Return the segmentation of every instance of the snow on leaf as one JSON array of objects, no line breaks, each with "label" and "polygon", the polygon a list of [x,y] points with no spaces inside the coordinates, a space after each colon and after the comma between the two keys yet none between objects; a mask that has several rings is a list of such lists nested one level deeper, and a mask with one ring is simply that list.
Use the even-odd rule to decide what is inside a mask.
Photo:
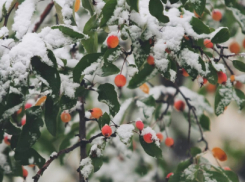
[{"label": "snow on leaf", "polygon": [[131,124],[125,124],[121,125],[117,130],[117,133],[120,139],[125,145],[129,145],[131,141],[131,138],[133,135],[134,126]]}]

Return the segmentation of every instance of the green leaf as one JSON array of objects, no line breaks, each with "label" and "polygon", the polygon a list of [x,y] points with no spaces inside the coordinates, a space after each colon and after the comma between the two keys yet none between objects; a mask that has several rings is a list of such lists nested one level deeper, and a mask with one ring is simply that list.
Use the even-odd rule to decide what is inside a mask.
[{"label": "green leaf", "polygon": [[206,171],[206,173],[210,176],[210,180],[215,180],[219,182],[230,182],[228,178],[226,177],[221,173],[214,171]]},{"label": "green leaf", "polygon": [[173,4],[178,2],[180,0],[170,0],[170,3]]},{"label": "green leaf", "polygon": [[202,127],[204,131],[210,131],[210,122],[209,118],[205,115],[203,115],[205,114],[201,115],[200,120],[201,127]]},{"label": "green leaf", "polygon": [[106,26],[106,24],[110,18],[111,18],[113,14],[117,4],[117,0],[108,0],[104,6],[102,10],[102,13],[103,17],[100,23],[100,27],[102,27]]},{"label": "green leaf", "polygon": [[137,104],[138,106],[143,108],[143,111],[145,118],[149,118],[154,113],[155,107],[155,103],[156,103],[154,98],[151,96],[148,97],[137,101]]},{"label": "green leaf", "polygon": [[157,18],[160,22],[165,23],[169,22],[169,18],[163,14],[163,5],[161,1],[159,0],[150,0],[149,5],[149,10],[151,15]]},{"label": "green leaf", "polygon": [[3,123],[2,127],[3,131],[9,134],[10,135],[19,135],[21,132],[20,128],[18,128],[9,120],[5,120],[7,121],[3,121]]},{"label": "green leaf", "polygon": [[82,0],[82,6],[89,11],[91,16],[94,14],[94,4],[93,6],[92,1],[88,0]]},{"label": "green leaf", "polygon": [[153,71],[154,69],[155,68],[147,63],[145,63],[145,64],[142,70],[141,70],[136,74],[135,74],[129,82],[128,87],[128,88],[133,89],[137,88],[146,82],[150,78],[149,76]]},{"label": "green leaf", "polygon": [[176,171],[177,173],[181,173],[182,172],[192,164],[191,160],[189,159],[182,161],[178,164]]},{"label": "green leaf", "polygon": [[8,93],[7,103],[4,109],[7,110],[12,108],[17,105],[21,104],[23,101],[23,96],[15,93],[10,93],[9,95]]},{"label": "green leaf", "polygon": [[101,84],[98,88],[98,95],[99,93],[98,99],[99,101],[108,105],[110,112],[111,115],[115,116],[118,112],[120,108],[120,105],[118,101],[117,94],[115,90],[115,88],[112,84],[106,83],[105,84]]},{"label": "green leaf", "polygon": [[217,72],[215,68],[213,66],[211,62],[207,63],[209,64],[209,71],[210,71],[208,75],[207,74],[207,79],[209,82],[210,83],[214,85],[217,84],[218,78]]},{"label": "green leaf", "polygon": [[53,93],[51,94],[55,94],[58,98],[60,91],[60,85],[61,83],[59,74],[56,68],[51,67],[41,61],[40,57],[35,56],[35,57],[32,58],[31,61],[33,68],[34,69],[38,72],[37,73],[41,75],[41,77],[45,79],[49,84],[48,86],[52,89]]},{"label": "green leaf", "polygon": [[83,33],[88,34],[90,34],[90,32],[97,29],[98,27],[98,19],[96,14],[90,18],[85,25],[83,31]]},{"label": "green leaf", "polygon": [[202,151],[200,148],[196,147],[192,147],[190,153],[191,151],[191,155],[194,157],[199,154],[203,152]]},{"label": "green leaf", "polygon": [[200,16],[202,16],[203,11],[204,13],[206,2],[206,0],[199,0],[197,1],[191,1],[192,5],[192,6],[197,14]]},{"label": "green leaf", "polygon": [[90,53],[92,54],[88,54],[82,57],[82,58],[79,62],[75,67],[73,70],[73,81],[79,83],[80,83],[80,78],[83,71],[93,63],[97,61],[102,54],[100,53]]},{"label": "green leaf", "polygon": [[47,129],[50,133],[51,134],[54,136],[56,135],[56,118],[58,114],[59,110],[59,106],[55,104],[54,103],[54,102],[51,96],[49,95],[48,94],[45,104],[45,122]]},{"label": "green leaf", "polygon": [[98,33],[95,31],[90,30],[92,31],[88,34],[89,36],[89,38],[88,39],[84,39],[83,38],[82,43],[88,54],[93,53],[97,53],[98,45]]},{"label": "green leaf", "polygon": [[141,135],[140,137],[139,135],[139,138],[141,145],[146,153],[151,156],[154,157],[158,158],[156,159],[161,159],[162,157],[162,151],[154,142],[149,144],[150,143],[146,143]]},{"label": "green leaf", "polygon": [[235,97],[235,100],[238,105],[240,110],[242,110],[244,108],[245,100],[245,96],[243,92],[241,90],[234,88],[235,90],[236,95],[238,98]]},{"label": "green leaf", "polygon": [[139,0],[126,0],[127,4],[132,8],[130,9],[136,10],[134,11],[139,12]]},{"label": "green leaf", "polygon": [[226,9],[230,11],[230,13],[231,11],[233,15],[235,19],[236,19],[240,26],[242,30],[242,33],[245,34],[245,15],[244,10],[242,10],[236,7],[227,7]]},{"label": "green leaf", "polygon": [[94,172],[96,172],[100,169],[103,164],[103,159],[100,157],[91,157],[92,163],[92,164],[94,167]]},{"label": "green leaf", "polygon": [[226,42],[230,37],[229,29],[227,28],[220,28],[218,32],[212,37],[211,42],[215,44],[220,43]]},{"label": "green leaf", "polygon": [[232,62],[234,67],[240,71],[245,72],[245,64],[241,61],[235,60],[233,61]]},{"label": "green leaf", "polygon": [[69,27],[65,25],[57,25],[50,27],[53,29],[59,29],[63,34],[72,38],[79,39],[83,39],[84,37],[85,36],[81,33],[76,31]]},{"label": "green leaf", "polygon": [[102,117],[99,118],[98,122],[100,130],[101,130],[101,129],[105,124],[109,125],[110,121],[110,117],[107,113],[106,111],[102,116]]},{"label": "green leaf", "polygon": [[190,24],[191,24],[194,31],[198,34],[209,34],[210,32],[210,30],[208,26],[203,23],[200,19],[193,17],[190,22]]},{"label": "green leaf", "polygon": [[32,146],[33,146],[38,139],[41,135],[41,134],[40,130],[43,125],[42,116],[42,111],[40,107],[39,106],[35,106],[26,110],[26,123],[23,127],[17,146],[16,151],[22,152],[27,150]]},{"label": "green leaf", "polygon": [[107,49],[105,53],[104,54],[104,58],[105,62],[112,62],[116,61],[121,54],[120,46],[115,47],[117,48],[113,48]]},{"label": "green leaf", "polygon": [[23,152],[16,151],[14,156],[15,160],[20,161],[20,164],[23,165],[35,164],[36,165],[40,168],[44,165],[45,161],[45,160],[41,155],[37,153],[37,151],[32,148],[29,149]]},{"label": "green leaf", "polygon": [[75,106],[77,102],[77,98],[71,98],[65,95],[62,95],[60,100],[60,104],[59,102],[61,108],[63,109],[61,110],[66,110],[71,108]]},{"label": "green leaf", "polygon": [[224,171],[225,175],[233,182],[239,182],[239,180],[237,174],[236,174],[232,171]]},{"label": "green leaf", "polygon": [[120,69],[116,66],[113,64],[108,62],[104,62],[103,66],[99,69],[102,69],[100,70],[98,75],[102,77],[104,77],[116,74],[120,72]]},{"label": "green leaf", "polygon": [[219,86],[216,91],[215,98],[215,105],[214,103],[215,107],[214,107],[215,109],[215,113],[217,116],[223,113],[225,108],[225,107],[229,105],[232,99],[230,96],[228,97],[227,98],[225,94],[228,94],[229,96],[230,92],[227,88],[227,90],[226,93],[222,93],[225,95],[220,95],[220,89],[222,89],[222,86]]},{"label": "green leaf", "polygon": [[58,19],[60,24],[64,24],[62,12],[62,8],[58,3],[54,2],[55,10],[56,8],[56,13],[58,17]]}]

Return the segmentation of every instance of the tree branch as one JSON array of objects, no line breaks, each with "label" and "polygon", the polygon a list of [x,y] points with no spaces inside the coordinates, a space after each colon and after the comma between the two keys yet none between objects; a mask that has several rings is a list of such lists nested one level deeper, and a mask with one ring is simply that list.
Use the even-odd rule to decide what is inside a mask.
[{"label": "tree branch", "polygon": [[5,16],[4,25],[6,28],[7,26],[9,16],[14,8],[16,4],[16,2],[10,10],[9,13]]},{"label": "tree branch", "polygon": [[50,12],[53,6],[54,6],[54,2],[50,2],[52,3],[49,3],[42,14],[41,14],[39,22],[36,23],[34,28],[32,32],[37,32],[37,31],[42,23],[46,17]]},{"label": "tree branch", "polygon": [[88,140],[82,140],[70,147],[62,150],[57,153],[56,155],[52,156],[50,156],[50,159],[44,164],[42,168],[40,168],[36,175],[33,177],[32,177],[34,180],[34,182],[38,182],[39,179],[44,172],[54,160],[58,158],[60,155],[68,153],[81,146],[84,145],[86,146],[86,144],[90,143],[95,139],[99,137],[103,136],[102,133],[100,133],[92,137]]}]

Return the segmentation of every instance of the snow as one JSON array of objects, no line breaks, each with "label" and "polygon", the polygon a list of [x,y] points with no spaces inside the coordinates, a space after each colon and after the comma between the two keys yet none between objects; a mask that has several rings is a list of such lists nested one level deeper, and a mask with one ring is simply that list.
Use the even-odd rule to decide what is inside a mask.
[{"label": "snow", "polygon": [[115,124],[120,124],[126,111],[132,102],[133,100],[134,99],[130,98],[126,100],[121,104],[119,112],[114,116],[113,121]]},{"label": "snow", "polygon": [[73,15],[73,5],[75,0],[55,0],[55,2],[59,4],[62,8],[61,12],[62,11],[63,20],[65,24],[69,25],[73,22],[69,19],[71,19]]},{"label": "snow", "polygon": [[37,4],[38,0],[25,0],[18,8],[15,14],[13,26],[12,24],[12,30],[15,31],[16,31],[16,36],[18,39],[22,39],[23,36],[27,33],[29,28],[31,24],[31,18],[35,10],[36,2]]},{"label": "snow", "polygon": [[133,136],[134,125],[130,124],[122,124],[124,125],[119,125],[121,126],[117,129],[117,133],[120,138],[120,139],[125,145],[129,145],[131,141],[131,137]]},{"label": "snow", "polygon": [[91,158],[88,157],[84,159],[83,158],[80,164],[81,171],[80,169],[80,171],[84,178],[87,179],[92,172],[94,168],[92,164],[92,162]]},{"label": "snow", "polygon": [[75,97],[75,93],[76,87],[77,89],[80,85],[78,83],[74,83],[72,78],[70,78],[70,76],[62,74],[60,74],[61,81],[61,85],[60,92],[71,98],[74,98]]},{"label": "snow", "polygon": [[244,84],[245,84],[245,75],[238,75],[240,76],[235,76],[235,80],[240,82]]},{"label": "snow", "polygon": [[2,27],[0,30],[0,38],[3,37],[7,36],[9,32],[8,28],[6,27]]},{"label": "snow", "polygon": [[53,152],[50,156],[50,158],[52,158],[56,156],[57,156],[57,152]]},{"label": "snow", "polygon": [[144,115],[146,118],[150,118],[148,117],[152,116],[153,111],[154,113],[155,107],[151,106],[149,106],[139,100],[137,100],[136,105],[139,107],[143,108]]}]

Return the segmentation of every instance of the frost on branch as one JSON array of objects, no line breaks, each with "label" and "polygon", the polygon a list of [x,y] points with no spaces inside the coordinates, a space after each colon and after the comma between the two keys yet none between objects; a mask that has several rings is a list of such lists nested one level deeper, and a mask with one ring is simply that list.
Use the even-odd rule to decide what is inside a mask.
[{"label": "frost on branch", "polygon": [[131,141],[131,139],[133,135],[134,126],[131,124],[125,124],[121,125],[117,130],[117,133],[120,138],[120,139],[125,145],[129,145]]},{"label": "frost on branch", "polygon": [[93,167],[91,158],[89,157],[88,157],[84,159],[83,158],[80,164],[80,171],[83,176],[84,179],[88,179],[89,175],[93,172],[94,167]]}]

